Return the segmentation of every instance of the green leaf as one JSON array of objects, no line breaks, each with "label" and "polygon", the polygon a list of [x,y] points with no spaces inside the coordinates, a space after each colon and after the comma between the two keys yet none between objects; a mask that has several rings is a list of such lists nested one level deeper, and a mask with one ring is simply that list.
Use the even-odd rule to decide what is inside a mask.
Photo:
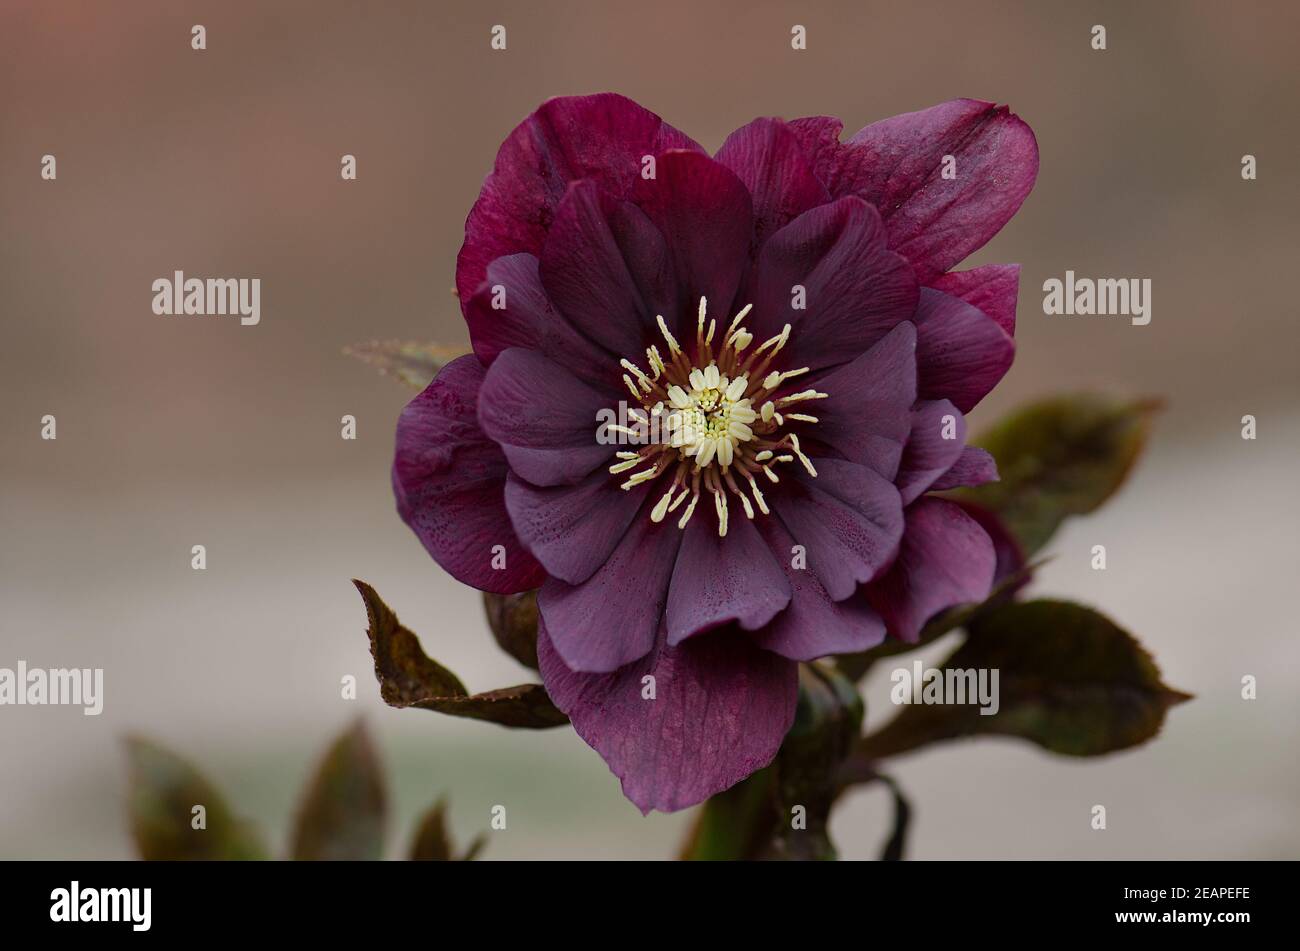
[{"label": "green leaf", "polygon": [[444,365],[469,351],[463,347],[449,347],[431,343],[390,340],[355,344],[344,347],[344,353],[357,358],[378,370],[383,375],[390,375],[405,384],[417,390],[423,390]]},{"label": "green leaf", "polygon": [[536,648],[538,623],[537,590],[510,595],[501,595],[488,592],[483,593],[485,612],[493,635],[500,647],[507,653],[525,666],[535,670],[539,667]]},{"label": "green leaf", "polygon": [[[254,860],[267,858],[267,852],[253,826],[233,816],[222,797],[206,778],[182,757],[146,739],[131,736],[126,741],[129,775],[128,802],[131,830],[140,857],[147,861],[207,860]],[[194,813],[197,806],[203,807],[201,815],[204,828],[193,828],[200,818]]]},{"label": "green leaf", "polygon": [[1051,751],[1067,755],[1094,756],[1138,745],[1157,735],[1169,708],[1191,697],[1164,685],[1150,655],[1126,632],[1093,609],[1063,601],[1043,600],[1006,604],[980,616],[970,625],[968,640],[940,666],[939,670],[997,670],[998,712],[982,716],[979,703],[909,704],[881,730],[864,738],[855,757],[870,762],[942,740],[977,735],[1005,735],[1025,738]]},{"label": "green leaf", "polygon": [[457,676],[425,654],[416,635],[401,625],[396,616],[369,584],[353,580],[366,605],[369,624],[368,634],[382,697],[389,705],[400,708],[413,707],[432,710],[446,714],[489,721],[510,727],[540,729],[566,724],[569,719],[554,706],[541,684],[526,684],[470,695]]},{"label": "green leaf", "polygon": [[486,844],[486,834],[481,834],[474,839],[463,854],[457,855],[447,827],[446,817],[447,811],[445,799],[441,798],[423,815],[418,825],[416,835],[411,848],[410,859],[414,861],[470,861],[480,853]]},{"label": "green leaf", "polygon": [[291,854],[294,860],[376,860],[382,858],[386,797],[381,770],[372,743],[359,720],[334,741],[320,762],[314,777],[305,790],[296,820]]},{"label": "green leaf", "polygon": [[973,488],[954,490],[950,496],[975,502],[999,515],[1029,556],[1045,545],[1066,517],[1093,512],[1120,487],[1146,442],[1153,414],[1160,402],[1150,399],[1122,400],[1087,394],[1044,399],[1014,413],[972,442],[990,452],[997,462],[1000,481]]}]

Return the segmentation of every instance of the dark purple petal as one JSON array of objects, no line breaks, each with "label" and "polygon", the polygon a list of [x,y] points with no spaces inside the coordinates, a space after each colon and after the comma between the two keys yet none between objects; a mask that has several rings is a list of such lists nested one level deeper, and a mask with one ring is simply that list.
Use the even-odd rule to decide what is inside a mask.
[{"label": "dark purple petal", "polygon": [[497,153],[495,165],[466,221],[466,239],[457,261],[456,285],[463,301],[469,298],[483,281],[489,262],[515,252],[540,253],[546,232],[570,182],[590,177],[604,191],[618,198],[628,197],[640,177],[642,157],[673,149],[700,149],[696,143],[633,101],[612,93],[588,96],[555,98],[546,102],[511,132]]},{"label": "dark purple petal", "polygon": [[[501,352],[514,347],[538,351],[597,388],[612,393],[623,392],[617,356],[603,349],[581,334],[550,304],[540,280],[538,259],[528,254],[516,254],[497,259],[489,265],[486,277],[476,293],[462,304],[474,351],[484,366],[490,366]],[[494,300],[503,306],[493,307]]]},{"label": "dark purple petal", "polygon": [[678,288],[677,313],[662,314],[675,333],[688,325],[693,331],[700,296],[708,297],[709,314],[724,324],[732,315],[726,312],[733,301],[748,257],[753,225],[752,203],[748,190],[732,171],[700,152],[672,151],[658,155],[654,179],[639,180],[634,200],[663,234],[672,259]]},{"label": "dark purple petal", "polygon": [[734,621],[747,630],[754,630],[765,624],[789,603],[791,590],[783,572],[752,523],[736,505],[732,511],[727,536],[719,537],[715,514],[705,508],[712,502],[706,492],[700,503],[700,508],[686,527],[669,588],[665,619],[668,644],[675,646],[686,639]]},{"label": "dark purple petal", "polygon": [[1008,336],[1014,337],[1015,331],[1020,265],[1016,264],[991,264],[960,272],[955,271],[942,275],[931,284],[935,289],[959,298],[981,310],[995,321]]},{"label": "dark purple petal", "polygon": [[[878,122],[861,129],[844,147],[858,153],[853,180],[838,183],[878,207],[889,229],[891,247],[911,261],[922,284],[928,284],[985,244],[1014,215],[1033,186],[1038,170],[1038,149],[1032,130],[1004,106],[965,98]],[[944,179],[945,155],[954,157],[954,178]]]},{"label": "dark purple petal", "polygon": [[813,458],[818,475],[814,478],[801,469],[785,468],[781,481],[790,483],[779,497],[774,493],[769,502],[797,543],[806,549],[807,566],[834,601],[849,599],[859,585],[877,576],[896,556],[904,524],[900,499],[895,486],[869,468],[843,459]]},{"label": "dark purple petal", "polygon": [[[647,337],[659,336],[655,316],[674,304],[676,292],[667,247],[658,229],[636,206],[602,195],[593,181],[587,180],[574,183],[559,206],[541,253],[541,278],[552,302],[572,325],[610,352],[639,361]],[[653,295],[648,301],[643,295],[642,287]]]},{"label": "dark purple petal", "polygon": [[570,375],[564,368],[534,350],[512,349],[502,352],[488,370],[481,387],[478,409],[479,422],[485,434],[500,444],[513,471],[533,484],[542,486],[571,484],[581,481],[590,471],[613,458],[613,448],[596,441],[601,412],[610,408],[611,398]]},{"label": "dark purple petal", "polygon": [[792,590],[790,605],[754,635],[754,642],[759,646],[793,660],[808,661],[835,654],[864,651],[881,643],[886,635],[883,621],[870,606],[863,592],[859,591],[847,599],[837,602],[830,597],[813,572],[795,567],[794,540],[777,515],[757,520],[758,528],[785,572]]},{"label": "dark purple petal", "polygon": [[902,321],[909,319],[917,303],[917,285],[908,262],[886,249],[884,229],[876,209],[856,198],[846,198],[808,211],[772,236],[762,248],[745,291],[746,300],[755,306],[745,323],[759,343],[780,332],[786,323],[792,324],[792,334],[780,357],[782,367],[810,367],[814,372],[849,361],[869,348]]},{"label": "dark purple petal", "polygon": [[[657,648],[644,658],[608,675],[571,672],[554,650],[545,622],[539,625],[538,656],[543,682],[555,705],[569,716],[578,734],[600,754],[622,783],[624,794],[646,814],[653,809],[670,812],[690,807],[730,787],[771,762],[794,718],[797,695],[797,664],[752,645],[751,635],[730,630],[712,632],[675,647],[667,646],[661,633]],[[653,699],[643,699],[650,687],[643,678],[652,677]]]},{"label": "dark purple petal", "polygon": [[[975,520],[991,539],[996,555],[996,566],[994,574],[994,584],[999,584],[1012,575],[1019,573],[1026,566],[1027,560],[1020,544],[1007,528],[1000,517],[993,512],[975,503],[960,499],[957,503],[968,516]],[[1002,593],[1002,597],[1009,597],[1030,582],[1032,571]]]},{"label": "dark purple petal", "polygon": [[865,180],[870,173],[866,167],[870,159],[862,150],[852,149],[840,142],[843,124],[839,118],[825,116],[813,116],[788,121],[787,126],[798,140],[816,175],[833,197],[855,193],[857,182]]},{"label": "dark purple petal", "polygon": [[618,480],[601,466],[576,485],[537,487],[512,474],[505,485],[505,505],[520,540],[551,575],[573,584],[585,581],[604,565],[634,520],[646,497],[646,489],[640,486],[627,491],[620,490]]},{"label": "dark purple petal", "polygon": [[1012,364],[1015,348],[1014,340],[995,322],[980,310],[955,297],[930,288],[922,288],[914,320],[917,330],[918,396],[923,399],[949,399],[964,413],[968,412],[1000,381]]},{"label": "dark purple petal", "polygon": [[[548,580],[539,594],[539,610],[555,646],[569,669],[580,671],[607,673],[642,657],[653,648],[661,625],[671,575],[683,535],[674,522],[653,523],[648,515],[655,499],[649,497],[625,530],[612,534],[615,545],[593,540],[600,547],[613,549],[589,578],[572,585],[555,578]],[[575,536],[570,544],[577,547],[587,540]]]},{"label": "dark purple petal", "polygon": [[773,233],[804,212],[830,201],[830,195],[815,175],[796,137],[779,118],[759,118],[735,131],[726,140],[714,158],[736,173],[753,197],[755,236],[755,246],[759,246]]},{"label": "dark purple petal", "polygon": [[916,398],[916,333],[913,324],[905,322],[898,325],[867,352],[816,381],[816,388],[828,394],[827,398],[808,405],[820,421],[812,432],[819,441],[831,447],[852,461],[868,466],[889,482],[895,478],[911,427],[910,410]]},{"label": "dark purple petal", "polygon": [[925,495],[906,509],[906,526],[897,560],[882,577],[868,586],[867,595],[893,636],[906,642],[915,642],[923,625],[937,613],[955,605],[982,601],[988,596],[993,581],[996,559],[992,541],[983,529],[955,503]]},{"label": "dark purple petal", "polygon": [[966,424],[963,415],[947,400],[921,401],[911,413],[911,430],[895,482],[905,506],[930,489],[936,481],[953,467],[962,455],[966,436]]},{"label": "dark purple petal", "polygon": [[476,416],[476,404],[485,371],[475,357],[466,355],[446,365],[424,391],[407,405],[398,420],[392,480],[398,511],[438,563],[460,582],[494,593],[512,593],[536,587],[545,577],[545,571],[519,542],[506,511],[503,494],[508,467],[500,448],[480,430]]},{"label": "dark purple petal", "polygon": [[930,485],[930,490],[938,491],[960,487],[972,487],[999,480],[996,462],[988,452],[978,447],[966,446],[954,464]]}]

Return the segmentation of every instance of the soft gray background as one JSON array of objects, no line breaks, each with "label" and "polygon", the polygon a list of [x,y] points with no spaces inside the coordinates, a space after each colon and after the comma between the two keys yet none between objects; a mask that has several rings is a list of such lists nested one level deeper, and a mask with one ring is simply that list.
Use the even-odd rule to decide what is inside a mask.
[{"label": "soft gray background", "polygon": [[[1297,9],[1289,3],[530,2],[434,4],[138,2],[131,5],[4,0],[0,8],[0,276],[4,302],[0,363],[0,665],[106,667],[107,712],[92,719],[71,708],[0,708],[0,857],[127,857],[120,736],[140,730],[191,755],[278,844],[284,840],[298,785],[328,738],[364,712],[394,775],[396,854],[417,811],[446,791],[461,838],[485,826],[493,803],[509,806],[510,830],[492,834],[487,857],[667,857],[687,816],[640,818],[597,757],[568,730],[528,735],[381,705],[369,671],[362,606],[347,579],[369,579],[438,656],[477,690],[521,681],[527,674],[490,644],[476,594],[444,576],[393,513],[388,478],[394,420],[408,394],[340,353],[350,341],[390,337],[465,340],[450,287],[465,214],[504,134],[545,96],[611,89],[631,95],[711,148],[753,115],[838,114],[848,128],[962,95],[1008,102],[1037,130],[1043,160],[1038,186],[1015,221],[972,261],[1023,261],[1018,360],[1006,382],[975,414],[976,427],[1035,394],[1088,387],[1167,398],[1149,454],[1110,508],[1061,532],[1035,590],[1096,603],[1150,646],[1170,683],[1196,694],[1149,747],[1100,760],[1068,761],[1007,740],[938,748],[899,762],[895,771],[916,802],[914,857],[1300,857],[1300,654],[1295,635],[1297,403],[1296,221]],[[152,280],[179,267],[194,275],[262,277],[262,324],[156,318],[150,310]],[[1044,317],[1040,285],[1069,268],[1085,275],[1153,279],[1154,322]],[[834,829],[846,856],[874,856],[889,812],[883,792],[867,789],[847,800]],[[360,678],[361,698],[342,702],[337,683],[348,672]],[[360,181],[339,181],[339,156],[358,155]],[[491,24],[509,27],[509,51],[488,51]],[[359,417],[360,440],[339,440],[341,414]],[[58,415],[58,442],[38,439],[42,414]],[[1088,550],[1106,543],[1110,570],[1090,571]],[[810,49],[790,51],[791,24],[808,26]],[[43,153],[58,155],[58,182],[38,178]],[[1238,438],[1242,414],[1259,416],[1259,440]],[[1259,156],[1260,180],[1240,180],[1244,152]],[[1089,49],[1091,24],[1108,26],[1109,50]],[[1259,700],[1239,700],[1239,679],[1259,676]],[[1092,804],[1107,805],[1110,829],[1089,830]],[[189,49],[191,24],[207,25],[208,51]],[[208,546],[208,571],[188,567],[194,543]],[[887,713],[879,682],[869,696],[873,723]]]}]

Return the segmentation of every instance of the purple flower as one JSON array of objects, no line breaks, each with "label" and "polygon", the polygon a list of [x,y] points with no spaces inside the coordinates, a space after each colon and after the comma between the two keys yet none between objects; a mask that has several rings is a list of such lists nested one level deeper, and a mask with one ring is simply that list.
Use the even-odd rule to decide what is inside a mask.
[{"label": "purple flower", "polygon": [[835,118],[758,119],[730,135],[715,156],[626,97],[605,94],[548,101],[508,136],[467,222],[456,279],[475,354],[451,362],[400,416],[393,479],[399,511],[440,565],[468,585],[504,594],[540,586],[538,655],[545,688],[643,811],[684,809],[728,787],[771,762],[795,714],[797,662],[871,648],[889,634],[910,642],[937,611],[987,596],[996,564],[987,532],[956,505],[926,493],[997,478],[991,457],[965,445],[965,414],[997,383],[1012,363],[1018,265],[949,271],[1009,221],[1033,185],[1039,160],[1032,131],[1004,107],[963,99],[870,125],[842,144]]}]

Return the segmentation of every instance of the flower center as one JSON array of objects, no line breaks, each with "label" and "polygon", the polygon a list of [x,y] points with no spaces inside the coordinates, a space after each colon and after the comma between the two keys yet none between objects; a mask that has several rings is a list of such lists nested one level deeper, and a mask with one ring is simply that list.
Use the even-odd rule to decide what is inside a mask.
[{"label": "flower center", "polygon": [[750,351],[754,338],[740,323],[752,308],[747,304],[732,320],[715,350],[717,320],[706,319],[707,301],[700,299],[693,360],[671,334],[662,316],[656,318],[668,351],[666,360],[657,345],[647,348],[648,374],[626,358],[621,361],[624,382],[636,402],[627,414],[637,427],[613,426],[608,428],[645,443],[638,452],[620,451],[609,471],[615,474],[635,470],[620,487],[627,490],[672,472],[672,482],[652,510],[651,519],[658,523],[689,499],[677,527],[685,529],[704,490],[712,494],[721,536],[728,534],[728,495],[738,497],[747,518],[770,513],[756,477],[761,474],[772,483],[780,482],[773,465],[798,460],[812,477],[818,473],[800,447],[798,435],[785,429],[791,423],[816,423],[818,418],[787,409],[798,402],[825,398],[828,394],[811,389],[775,397],[787,380],[808,372],[808,367],[780,372],[768,369],[789,339],[792,325]]}]

